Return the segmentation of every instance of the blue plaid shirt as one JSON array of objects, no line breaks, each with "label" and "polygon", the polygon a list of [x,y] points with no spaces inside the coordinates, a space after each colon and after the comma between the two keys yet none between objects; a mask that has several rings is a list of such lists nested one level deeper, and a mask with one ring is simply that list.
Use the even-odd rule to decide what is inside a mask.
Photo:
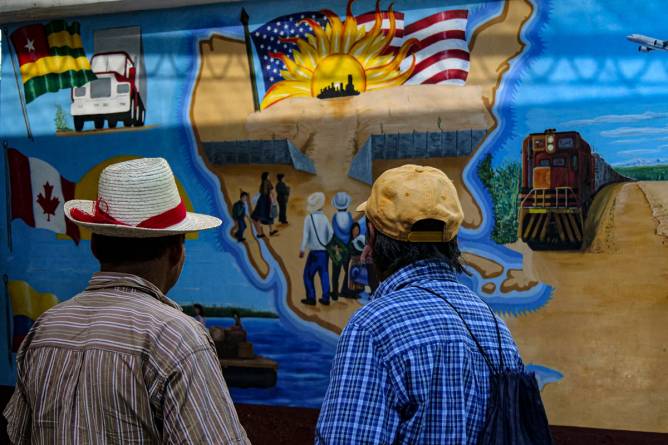
[{"label": "blue plaid shirt", "polygon": [[[415,286],[428,288],[447,298],[463,316],[476,337],[498,369],[499,363],[497,333],[491,313],[486,304],[468,288],[458,282],[454,273],[447,264],[436,261],[420,261],[397,272],[383,282],[375,292],[373,300],[353,316],[341,335],[332,367],[330,382],[317,425],[316,444],[475,444],[484,420],[489,392],[489,368],[457,314],[444,300]],[[502,337],[504,363],[506,368],[521,370],[523,365],[516,346],[504,322],[497,317]]]}]

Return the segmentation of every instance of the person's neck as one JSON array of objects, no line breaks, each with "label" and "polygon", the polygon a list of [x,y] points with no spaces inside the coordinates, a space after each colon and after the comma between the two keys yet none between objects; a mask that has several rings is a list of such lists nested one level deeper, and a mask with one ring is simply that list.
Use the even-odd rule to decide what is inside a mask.
[{"label": "person's neck", "polygon": [[169,289],[168,279],[167,275],[158,264],[150,263],[142,263],[140,264],[102,264],[100,270],[102,272],[123,273],[137,276],[148,281],[160,289],[163,294],[166,294]]}]

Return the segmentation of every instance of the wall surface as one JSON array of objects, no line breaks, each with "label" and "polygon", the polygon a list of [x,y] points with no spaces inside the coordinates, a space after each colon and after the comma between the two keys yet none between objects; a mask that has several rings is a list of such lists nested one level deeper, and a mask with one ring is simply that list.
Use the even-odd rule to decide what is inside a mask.
[{"label": "wall surface", "polygon": [[[373,32],[375,1],[359,0],[348,13],[345,2],[295,1],[234,3],[123,14],[66,18],[66,27],[46,19],[11,25],[3,38],[0,92],[0,134],[6,155],[0,177],[6,189],[0,211],[0,272],[7,275],[0,340],[0,385],[15,383],[15,350],[34,320],[45,310],[82,290],[97,266],[89,251],[90,234],[65,223],[61,204],[68,199],[95,199],[100,170],[116,161],[157,155],[169,160],[188,208],[221,217],[223,227],[188,238],[188,257],[182,277],[169,296],[183,305],[204,304],[209,326],[231,326],[231,313],[239,312],[255,352],[278,367],[276,384],[268,388],[230,388],[236,402],[318,408],[325,392],[337,338],[351,315],[369,301],[373,280],[365,279],[364,265],[344,266],[334,290],[343,295],[329,305],[304,305],[306,259],[299,256],[309,197],[316,191],[326,194],[324,212],[331,220],[338,207],[350,211],[368,196],[371,181],[386,169],[406,163],[428,164],[444,170],[456,184],[466,217],[459,237],[469,273],[460,278],[506,320],[530,369],[536,373],[551,424],[668,433],[668,391],[663,383],[668,355],[668,222],[668,54],[663,49],[662,2],[644,2],[630,10],[624,0],[560,1],[396,1],[392,30],[388,2],[381,1],[381,31]],[[233,208],[242,190],[251,193],[250,209],[268,223],[272,216],[259,193],[261,172],[268,172],[273,187],[280,172],[290,188],[285,222],[254,226],[247,215],[242,240],[236,240]],[[101,52],[126,52],[134,73],[93,74]],[[528,136],[566,140],[553,154],[531,145],[532,163],[522,163],[522,147]],[[39,63],[56,46],[69,48],[71,58]],[[109,98],[90,98],[91,83],[112,85]],[[590,186],[594,170],[613,180],[596,189]],[[564,204],[540,205],[539,193],[554,201],[558,186]],[[545,182],[547,167],[549,186],[520,188],[524,180]],[[539,163],[568,152],[567,165]],[[8,164],[30,166],[21,178]],[[343,240],[340,249],[354,254],[354,243]],[[633,33],[650,35],[647,40],[628,41]],[[57,27],[61,39],[45,37]],[[323,294],[318,278],[314,279],[318,298]]]},{"label": "wall surface", "polygon": [[201,5],[215,3],[230,3],[238,0],[3,0],[0,4],[0,23],[12,23],[27,20],[40,20],[54,18],[61,18],[73,14],[80,15],[87,15],[159,9]]}]

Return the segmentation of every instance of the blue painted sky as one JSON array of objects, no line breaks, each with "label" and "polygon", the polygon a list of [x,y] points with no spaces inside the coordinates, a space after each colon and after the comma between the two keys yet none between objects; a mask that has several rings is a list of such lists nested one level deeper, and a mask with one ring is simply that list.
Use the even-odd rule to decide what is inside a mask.
[{"label": "blue painted sky", "polygon": [[526,36],[529,44],[541,47],[540,54],[531,57],[523,56],[516,62],[524,66],[513,99],[502,113],[513,112],[513,136],[505,140],[496,154],[497,163],[518,160],[522,140],[528,133],[542,131],[547,128],[562,130],[578,130],[611,164],[668,159],[668,52],[656,51],[644,53],[638,51],[638,46],[626,40],[625,36],[634,33],[647,35],[661,39],[668,39],[668,30],[665,26],[665,3],[656,1],[634,2],[631,8],[628,1],[614,0],[559,0],[550,2],[535,1],[548,19],[534,27],[537,31]]}]

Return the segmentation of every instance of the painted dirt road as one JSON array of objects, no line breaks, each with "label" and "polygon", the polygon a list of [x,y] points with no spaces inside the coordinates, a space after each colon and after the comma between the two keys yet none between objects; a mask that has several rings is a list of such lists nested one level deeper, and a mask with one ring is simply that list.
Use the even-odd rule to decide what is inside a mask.
[{"label": "painted dirt road", "polygon": [[[668,358],[668,296],[664,286],[668,279],[668,244],[665,236],[657,234],[658,219],[654,216],[655,210],[668,206],[668,182],[641,182],[615,185],[604,191],[603,211],[597,235],[589,249],[583,252],[534,252],[520,244],[513,246],[524,253],[526,266],[537,279],[555,287],[554,296],[544,308],[519,318],[505,318],[527,362],[537,362],[560,369],[571,369],[557,385],[548,385],[542,394],[552,423],[560,425],[598,425],[603,428],[653,430],[659,425],[668,425],[668,411],[658,410],[649,415],[640,408],[644,405],[668,406],[668,394],[654,384],[663,378]],[[643,189],[651,189],[652,200],[647,199]],[[608,315],[604,317],[596,316],[603,307]]]}]

